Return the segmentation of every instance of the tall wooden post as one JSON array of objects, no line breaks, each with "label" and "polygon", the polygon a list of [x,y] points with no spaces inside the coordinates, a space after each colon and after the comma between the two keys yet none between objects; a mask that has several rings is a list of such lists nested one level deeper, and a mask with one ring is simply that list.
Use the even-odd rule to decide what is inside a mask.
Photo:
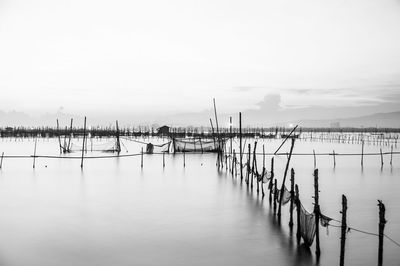
[{"label": "tall wooden post", "polygon": [[380,199],[379,201],[378,199],[379,215],[379,238],[378,257],[378,266],[382,266],[383,264],[383,245],[384,231],[385,225],[387,221],[385,219],[385,206]]},{"label": "tall wooden post", "polygon": [[84,154],[85,146],[86,130],[86,115],[84,118],[84,123],[83,136],[82,151],[81,164],[81,168],[83,168],[83,164]]},{"label": "tall wooden post", "polygon": [[278,195],[277,180],[276,178],[274,181],[274,202],[273,206],[274,214],[276,214],[277,205]]},{"label": "tall wooden post", "polygon": [[291,175],[290,182],[291,180],[290,195],[290,209],[289,226],[291,230],[293,226],[293,211],[295,198],[294,185],[294,179],[295,173],[293,168],[291,168]]},{"label": "tall wooden post", "polygon": [[242,163],[242,156],[243,158],[242,149],[242,119],[241,112],[239,112],[239,141],[240,149],[239,160],[240,166],[239,164],[240,171],[240,175],[241,181],[243,180],[243,176]]},{"label": "tall wooden post", "polygon": [[341,215],[342,213],[341,232],[341,238],[340,257],[340,266],[344,266],[345,248],[346,233],[347,227],[347,199],[345,195],[342,195],[342,210]]},{"label": "tall wooden post", "polygon": [[320,216],[319,197],[318,178],[318,169],[315,169],[314,172],[314,194],[315,192],[314,198],[315,202],[314,207],[315,220],[316,226],[316,252],[315,252],[318,259],[320,257],[320,253],[321,253],[320,249],[319,232],[319,222]]},{"label": "tall wooden post", "polygon": [[289,156],[287,160],[287,161],[284,174],[283,181],[282,181],[280,197],[279,201],[278,216],[279,220],[281,217],[281,210],[282,202],[284,194],[284,190],[286,178],[289,167],[290,161],[292,154],[294,146],[295,140],[296,139],[292,138],[290,151]]},{"label": "tall wooden post", "polygon": [[297,231],[296,233],[297,243],[300,244],[301,236],[301,230],[300,215],[301,209],[300,211],[301,206],[300,202],[299,193],[298,185],[296,183],[295,188],[295,200],[297,216]]}]

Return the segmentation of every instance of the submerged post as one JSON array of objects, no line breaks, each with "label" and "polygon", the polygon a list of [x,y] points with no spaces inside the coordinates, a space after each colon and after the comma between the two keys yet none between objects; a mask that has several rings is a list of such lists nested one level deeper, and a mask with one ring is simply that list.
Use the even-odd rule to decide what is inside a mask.
[{"label": "submerged post", "polygon": [[272,199],[273,186],[274,174],[274,157],[272,157],[271,160],[271,173],[269,185],[269,202],[271,205]]},{"label": "submerged post", "polygon": [[59,122],[57,118],[56,122],[57,120],[57,131],[59,146],[60,154],[62,153],[62,149],[61,140],[59,129]]},{"label": "submerged post", "polygon": [[319,198],[318,179],[318,169],[315,169],[314,172],[314,194],[315,192],[314,198],[315,202],[314,207],[315,220],[316,226],[316,236],[315,234],[316,240],[316,255],[318,259],[320,256],[321,251],[320,250],[319,231],[319,223],[320,215]]},{"label": "submerged post", "polygon": [[380,148],[380,153],[381,163],[381,167],[383,167],[384,163],[383,159],[382,148]]},{"label": "submerged post", "polygon": [[81,167],[83,170],[83,164],[84,154],[85,146],[86,130],[86,115],[84,118],[84,122],[83,137],[82,152],[81,163]]},{"label": "submerged post", "polygon": [[385,219],[385,206],[380,199],[379,201],[378,199],[379,215],[379,238],[378,257],[378,266],[382,266],[383,260],[383,246],[384,228],[387,221]]},{"label": "submerged post", "polygon": [[289,226],[291,230],[293,226],[293,211],[295,198],[294,185],[294,179],[295,173],[293,168],[291,168],[291,175],[290,182],[291,180],[290,195],[290,209]]},{"label": "submerged post", "polygon": [[390,161],[390,165],[392,165],[393,151],[393,145],[391,145],[391,154]]},{"label": "submerged post", "polygon": [[342,208],[341,215],[342,213],[341,230],[341,238],[340,257],[340,266],[344,266],[345,247],[346,234],[347,226],[347,216],[346,218],[347,212],[347,199],[345,195],[342,195]]},{"label": "submerged post", "polygon": [[165,152],[163,152],[163,168],[165,168]]}]

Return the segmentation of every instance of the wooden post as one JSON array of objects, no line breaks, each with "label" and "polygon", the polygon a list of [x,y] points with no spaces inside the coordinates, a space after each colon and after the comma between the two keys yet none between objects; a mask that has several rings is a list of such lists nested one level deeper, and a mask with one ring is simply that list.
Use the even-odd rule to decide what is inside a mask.
[{"label": "wooden post", "polygon": [[82,151],[81,162],[81,167],[83,170],[83,166],[84,154],[85,146],[86,130],[86,115],[84,118],[84,122],[83,137]]},{"label": "wooden post", "polygon": [[62,153],[62,148],[60,135],[59,128],[59,122],[57,118],[56,122],[57,120],[57,130],[58,140],[59,144],[60,154]]},{"label": "wooden post", "polygon": [[163,168],[165,168],[165,152],[163,152]]},{"label": "wooden post", "polygon": [[381,167],[383,167],[384,163],[383,159],[382,148],[380,148],[380,152],[381,162]]},{"label": "wooden post", "polygon": [[251,151],[251,145],[249,142],[248,147],[248,153],[247,166],[246,181],[248,187],[249,184],[250,175],[251,167],[250,169]]},{"label": "wooden post", "polygon": [[242,149],[242,121],[241,112],[239,112],[239,141],[240,149],[239,160],[240,166],[239,164],[240,171],[240,175],[241,181],[243,180],[243,176],[242,163],[242,156],[243,158]]},{"label": "wooden post", "polygon": [[36,153],[37,142],[37,138],[36,136],[34,148],[33,163],[33,168],[35,168]]},{"label": "wooden post", "polygon": [[2,169],[3,160],[4,156],[4,152],[2,152],[2,154],[0,162],[0,169]]},{"label": "wooden post", "polygon": [[284,194],[284,190],[286,178],[289,167],[289,165],[293,150],[295,141],[295,138],[292,138],[290,151],[289,156],[287,160],[287,161],[284,174],[283,181],[282,181],[280,197],[279,201],[278,216],[279,220],[281,217],[281,210],[282,202]]},{"label": "wooden post", "polygon": [[121,151],[120,138],[119,128],[118,124],[118,120],[116,120],[116,147],[118,155],[119,155]]},{"label": "wooden post", "polygon": [[316,169],[316,156],[314,148],[313,150],[314,164],[314,169]]},{"label": "wooden post", "polygon": [[230,152],[231,156],[233,152],[232,141],[233,138],[232,133],[232,117],[230,117]]},{"label": "wooden post", "polygon": [[346,222],[347,216],[346,218],[347,212],[347,199],[345,195],[342,195],[342,210],[341,215],[342,213],[341,232],[341,238],[340,257],[340,266],[344,266],[345,248],[346,233],[347,227],[347,220]]},{"label": "wooden post", "polygon": [[[185,159],[185,155],[186,151],[184,149],[183,154],[183,165],[184,169],[186,165]],[[219,156],[219,153],[218,154]]]},{"label": "wooden post", "polygon": [[300,215],[301,209],[300,211],[301,206],[300,202],[299,193],[298,185],[296,183],[295,188],[295,200],[297,216],[297,231],[296,233],[297,243],[300,244],[301,236],[301,228],[300,219]]},{"label": "wooden post", "polygon": [[274,216],[276,213],[277,204],[278,192],[277,185],[277,181],[275,178],[274,183],[274,193],[273,202],[274,204],[273,203]]},{"label": "wooden post", "polygon": [[263,168],[265,168],[265,146],[263,143]]},{"label": "wooden post", "polygon": [[291,175],[290,182],[291,180],[290,195],[290,209],[289,226],[291,230],[293,226],[293,211],[295,198],[294,185],[294,179],[295,173],[293,168],[291,168]]},{"label": "wooden post", "polygon": [[264,187],[263,183],[265,171],[266,170],[264,166],[263,168],[261,178],[260,182],[261,182],[260,186],[261,184],[262,195],[263,199],[265,195],[264,191]]},{"label": "wooden post", "polygon": [[315,202],[314,207],[315,220],[316,226],[316,236],[315,234],[316,240],[316,255],[318,259],[320,256],[321,251],[320,250],[319,231],[319,222],[320,216],[319,197],[318,178],[318,169],[315,169],[314,172],[314,198]]},{"label": "wooden post", "polygon": [[271,205],[272,199],[273,186],[274,174],[274,157],[272,157],[271,160],[271,173],[269,185],[269,202]]},{"label": "wooden post", "polygon": [[[256,162],[256,150],[257,142],[256,140],[254,144],[253,155],[252,167],[251,172],[251,189],[253,189],[253,184],[254,174],[256,170],[255,166]],[[258,188],[258,183],[257,186]]]},{"label": "wooden post", "polygon": [[70,127],[70,131],[69,138],[68,142],[67,151],[70,152],[70,148],[71,140],[72,132],[73,120],[71,117]]},{"label": "wooden post", "polygon": [[392,165],[393,151],[393,145],[391,145],[391,154],[390,161],[390,165]]},{"label": "wooden post", "polygon": [[362,146],[361,161],[361,166],[363,166],[363,162],[364,150],[364,139],[362,142]]},{"label": "wooden post", "polygon": [[334,167],[336,167],[336,161],[335,152],[333,149],[333,157]]},{"label": "wooden post", "polygon": [[143,170],[143,146],[141,149],[141,167]]},{"label": "wooden post", "polygon": [[385,219],[385,206],[380,199],[379,201],[378,199],[379,215],[379,238],[378,257],[378,266],[382,266],[383,260],[383,245],[384,231],[385,225],[387,221]]}]

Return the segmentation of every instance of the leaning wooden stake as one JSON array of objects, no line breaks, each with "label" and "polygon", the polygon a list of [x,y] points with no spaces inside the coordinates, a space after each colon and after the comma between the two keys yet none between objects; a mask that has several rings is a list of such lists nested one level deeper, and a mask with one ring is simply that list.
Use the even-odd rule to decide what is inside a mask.
[{"label": "leaning wooden stake", "polygon": [[319,222],[320,216],[319,197],[318,178],[318,169],[315,169],[314,172],[314,198],[315,202],[314,207],[315,220],[316,226],[316,236],[315,234],[316,240],[316,255],[318,259],[320,256],[321,251],[320,250],[319,231]]},{"label": "leaning wooden stake", "polygon": [[35,168],[36,153],[37,142],[37,138],[36,136],[34,148],[33,163],[33,168]]},{"label": "leaning wooden stake", "polygon": [[290,151],[289,156],[287,160],[287,161],[286,165],[283,179],[280,192],[281,191],[279,200],[278,217],[280,220],[281,216],[281,210],[282,202],[284,194],[285,183],[287,174],[289,167],[290,161],[292,154],[294,146],[295,140],[296,139],[292,138]]},{"label": "leaning wooden stake", "polygon": [[378,266],[382,266],[383,260],[383,245],[384,231],[385,225],[387,221],[385,219],[385,206],[380,199],[379,201],[378,199],[379,215],[379,238],[378,257]]},{"label": "leaning wooden stake", "polygon": [[86,131],[86,115],[84,118],[84,122],[83,137],[82,151],[81,160],[81,168],[83,168],[84,153],[85,149],[85,145]]},{"label": "leaning wooden stake", "polygon": [[291,175],[290,182],[291,180],[290,195],[290,209],[289,226],[291,230],[293,226],[293,213],[295,198],[294,183],[294,179],[295,173],[293,168],[291,168]]},{"label": "leaning wooden stake", "polygon": [[342,208],[341,215],[342,213],[341,232],[341,238],[340,257],[340,266],[344,266],[345,248],[346,235],[347,225],[347,199],[345,195],[342,195]]},{"label": "leaning wooden stake", "polygon": [[301,233],[300,212],[301,214],[300,208],[301,208],[300,204],[299,191],[297,183],[295,186],[295,200],[297,216],[297,231],[296,233],[297,243],[300,244],[301,237]]}]

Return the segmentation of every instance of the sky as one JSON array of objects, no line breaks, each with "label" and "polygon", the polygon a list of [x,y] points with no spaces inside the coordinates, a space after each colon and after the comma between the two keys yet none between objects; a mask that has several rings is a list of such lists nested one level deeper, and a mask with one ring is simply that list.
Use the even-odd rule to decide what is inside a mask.
[{"label": "sky", "polygon": [[110,1],[96,0],[68,0],[63,1],[45,0],[0,0],[0,111],[8,113],[14,111],[38,115],[48,113],[64,112],[68,114],[111,117],[135,115],[145,120],[152,117],[206,112],[212,108],[212,98],[216,98],[219,112],[226,113],[263,111],[265,102],[279,111],[297,113],[299,110],[332,116],[332,112],[339,117],[374,113],[400,111],[400,0],[306,0],[302,1],[290,0],[269,1],[265,0],[214,0],[210,1],[172,0],[167,1],[157,0],[143,1],[121,0]]}]

